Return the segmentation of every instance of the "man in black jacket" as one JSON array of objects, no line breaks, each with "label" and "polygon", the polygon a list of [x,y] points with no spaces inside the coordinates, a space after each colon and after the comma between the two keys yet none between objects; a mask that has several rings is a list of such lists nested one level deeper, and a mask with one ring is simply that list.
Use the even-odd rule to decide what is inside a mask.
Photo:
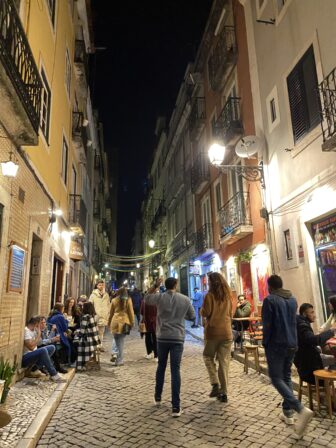
[{"label": "man in black jacket", "polygon": [[298,350],[295,356],[294,363],[297,368],[299,375],[301,379],[315,385],[315,381],[313,373],[316,370],[323,369],[324,365],[319,347],[323,347],[328,339],[332,338],[336,333],[336,327],[316,335],[314,333],[311,325],[316,319],[315,312],[313,306],[308,303],[303,303],[299,309],[299,315],[297,315]]}]

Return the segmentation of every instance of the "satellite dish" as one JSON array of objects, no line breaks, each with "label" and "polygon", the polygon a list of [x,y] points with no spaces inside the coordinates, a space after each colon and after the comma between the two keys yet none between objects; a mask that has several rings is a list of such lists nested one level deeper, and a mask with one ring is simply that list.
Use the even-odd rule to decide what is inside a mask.
[{"label": "satellite dish", "polygon": [[239,157],[244,158],[249,158],[251,157],[259,151],[262,147],[262,142],[260,138],[256,136],[246,136],[242,138],[241,138],[236,145],[235,150],[236,153]]}]

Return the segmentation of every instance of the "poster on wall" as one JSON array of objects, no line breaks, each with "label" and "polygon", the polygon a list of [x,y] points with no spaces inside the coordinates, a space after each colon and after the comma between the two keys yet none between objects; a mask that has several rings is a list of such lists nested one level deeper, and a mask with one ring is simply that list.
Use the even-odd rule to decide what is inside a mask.
[{"label": "poster on wall", "polygon": [[321,245],[330,243],[335,242],[336,244],[336,214],[328,217],[321,221],[312,223],[312,233],[314,244],[317,247]]},{"label": "poster on wall", "polygon": [[253,294],[252,289],[252,283],[251,268],[250,263],[245,263],[241,262],[240,265],[240,269],[242,284],[242,291],[246,298],[249,302],[251,305],[251,309],[253,313],[254,310]]},{"label": "poster on wall", "polygon": [[267,279],[268,279],[270,275],[268,271],[268,270],[261,269],[261,268],[257,266],[256,269],[257,278],[258,292],[258,297],[261,302],[268,296],[268,292]]},{"label": "poster on wall", "polygon": [[9,261],[8,277],[7,284],[7,292],[13,292],[22,293],[23,290],[24,272],[25,250],[20,247],[16,245],[12,245],[10,248]]}]

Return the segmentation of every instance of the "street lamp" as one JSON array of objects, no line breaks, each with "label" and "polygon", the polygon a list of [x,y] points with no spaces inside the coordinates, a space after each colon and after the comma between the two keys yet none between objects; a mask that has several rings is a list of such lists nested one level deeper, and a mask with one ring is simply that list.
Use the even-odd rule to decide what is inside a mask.
[{"label": "street lamp", "polygon": [[155,246],[155,241],[152,239],[148,241],[148,244],[151,249],[153,249]]},{"label": "street lamp", "polygon": [[14,152],[10,151],[9,156],[9,160],[4,162],[1,162],[1,166],[2,174],[6,177],[12,177],[12,178],[16,177],[19,166],[18,164],[13,161],[13,153]]},{"label": "street lamp", "polygon": [[137,267],[139,270],[140,266],[140,263],[137,263],[136,265],[136,269]]},{"label": "street lamp", "polygon": [[261,161],[259,165],[225,165],[223,164],[225,153],[225,146],[221,145],[217,143],[215,143],[210,146],[208,153],[211,165],[212,164],[224,172],[233,171],[244,178],[248,181],[253,182],[259,181],[262,188],[265,188],[263,165]]}]

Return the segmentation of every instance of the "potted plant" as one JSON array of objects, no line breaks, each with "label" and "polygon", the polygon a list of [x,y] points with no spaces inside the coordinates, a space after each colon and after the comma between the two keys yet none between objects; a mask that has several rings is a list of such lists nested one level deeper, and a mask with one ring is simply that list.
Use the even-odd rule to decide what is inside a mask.
[{"label": "potted plant", "polygon": [[4,380],[2,393],[0,394],[1,398],[0,402],[1,402],[2,405],[6,401],[11,384],[17,368],[16,364],[11,365],[9,361],[4,359],[2,356],[0,359],[0,380]]}]

